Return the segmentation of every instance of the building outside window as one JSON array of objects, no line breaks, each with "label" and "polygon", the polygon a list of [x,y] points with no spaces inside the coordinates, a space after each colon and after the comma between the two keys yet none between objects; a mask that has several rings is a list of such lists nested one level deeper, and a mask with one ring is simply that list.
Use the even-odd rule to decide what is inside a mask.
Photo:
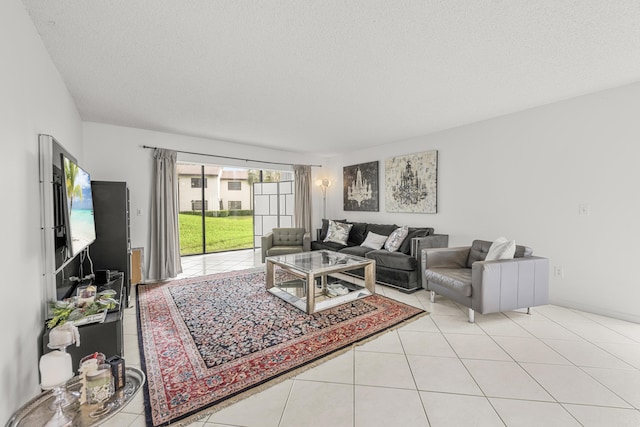
[{"label": "building outside window", "polygon": [[241,210],[242,208],[242,202],[240,201],[230,201],[229,200],[228,205],[229,210]]},{"label": "building outside window", "polygon": [[[203,201],[201,200],[192,200],[191,202],[192,210],[195,211],[201,211],[203,208]],[[204,200],[204,210],[208,210],[208,200]]]},{"label": "building outside window", "polygon": [[242,189],[241,181],[228,181],[228,190],[231,191],[241,191]]},{"label": "building outside window", "polygon": [[[191,177],[191,188],[202,188],[202,178],[200,177]],[[204,178],[204,188],[207,188],[207,178]]]}]

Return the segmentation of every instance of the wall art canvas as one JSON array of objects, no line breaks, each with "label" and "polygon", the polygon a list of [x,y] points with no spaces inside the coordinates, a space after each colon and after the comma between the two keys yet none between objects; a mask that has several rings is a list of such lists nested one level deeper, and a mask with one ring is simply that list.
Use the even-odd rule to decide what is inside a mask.
[{"label": "wall art canvas", "polygon": [[343,167],[343,209],[346,211],[379,211],[378,168],[378,161],[377,161]]},{"label": "wall art canvas", "polygon": [[432,213],[437,213],[437,150],[430,151],[395,157],[387,159],[385,165],[385,206],[387,212]]}]

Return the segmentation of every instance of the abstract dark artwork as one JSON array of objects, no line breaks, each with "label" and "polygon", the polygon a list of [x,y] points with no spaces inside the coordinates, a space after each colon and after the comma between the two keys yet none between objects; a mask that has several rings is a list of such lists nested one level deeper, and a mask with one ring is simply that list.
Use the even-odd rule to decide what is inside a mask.
[{"label": "abstract dark artwork", "polygon": [[385,169],[385,206],[387,212],[432,213],[437,213],[437,150],[395,157],[386,160]]},{"label": "abstract dark artwork", "polygon": [[378,161],[377,161],[343,167],[343,209],[346,211],[379,211],[378,168]]}]

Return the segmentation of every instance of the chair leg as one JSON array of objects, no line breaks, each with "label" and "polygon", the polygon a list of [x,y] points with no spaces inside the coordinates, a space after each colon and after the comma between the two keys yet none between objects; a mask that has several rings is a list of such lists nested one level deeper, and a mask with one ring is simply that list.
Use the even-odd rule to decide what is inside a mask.
[{"label": "chair leg", "polygon": [[532,314],[531,307],[528,307],[526,313],[526,314],[530,315]]},{"label": "chair leg", "polygon": [[474,314],[475,314],[473,309],[469,308],[468,311],[469,323],[474,323]]},{"label": "chair leg", "polygon": [[431,303],[434,303],[435,301],[435,293],[434,291],[430,291],[430,299]]}]

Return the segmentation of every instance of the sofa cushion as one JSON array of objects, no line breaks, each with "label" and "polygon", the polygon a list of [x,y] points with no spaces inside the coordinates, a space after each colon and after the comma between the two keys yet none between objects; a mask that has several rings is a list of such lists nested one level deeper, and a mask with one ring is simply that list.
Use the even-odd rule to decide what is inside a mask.
[{"label": "sofa cushion", "polygon": [[414,270],[417,266],[417,259],[408,255],[397,252],[391,252],[383,249],[381,250],[374,250],[367,253],[365,257],[376,261],[376,266],[380,266],[390,268],[407,271]]},{"label": "sofa cushion", "polygon": [[394,224],[387,225],[383,224],[368,224],[367,227],[367,232],[372,232],[379,235],[388,236],[395,230],[398,226]]},{"label": "sofa cushion", "polygon": [[350,229],[352,228],[352,224],[344,223],[337,222],[330,220],[326,238],[323,240],[326,242],[333,242],[342,244],[346,245],[349,235]]},{"label": "sofa cushion", "polygon": [[467,297],[472,296],[472,270],[469,268],[433,268],[425,270],[425,276],[428,281],[436,283],[451,290],[459,293]]},{"label": "sofa cushion", "polygon": [[367,232],[367,223],[351,222],[352,226],[351,230],[350,230],[348,242],[354,245],[360,245],[365,239]]},{"label": "sofa cushion", "polygon": [[333,242],[313,241],[311,243],[311,250],[324,250],[339,251],[345,248],[347,248],[347,245],[343,245],[338,243]]},{"label": "sofa cushion", "polygon": [[359,246],[362,246],[376,250],[381,249],[387,239],[387,236],[377,234],[372,232],[368,232],[365,241]]},{"label": "sofa cushion", "polygon": [[419,237],[424,237],[433,234],[433,228],[411,228],[411,226],[408,230],[408,235],[402,243],[398,251],[406,254],[410,254],[411,248],[411,239]]},{"label": "sofa cushion", "polygon": [[340,253],[358,256],[360,257],[364,257],[367,253],[372,251],[372,249],[364,246],[358,246],[350,246],[339,250]]},{"label": "sofa cushion", "polygon": [[[323,241],[326,237],[329,225],[330,220],[326,219],[322,219],[322,226],[320,234],[320,240]],[[347,222],[346,219],[341,220],[337,219],[336,218],[335,222]]]},{"label": "sofa cushion", "polygon": [[302,245],[298,246],[274,246],[270,248],[266,251],[266,256],[276,256],[303,252],[303,246]]},{"label": "sofa cushion", "polygon": [[404,226],[396,229],[391,233],[387,239],[384,244],[384,249],[385,249],[391,252],[394,252],[398,250],[403,242],[406,238],[408,234],[408,227]]}]

